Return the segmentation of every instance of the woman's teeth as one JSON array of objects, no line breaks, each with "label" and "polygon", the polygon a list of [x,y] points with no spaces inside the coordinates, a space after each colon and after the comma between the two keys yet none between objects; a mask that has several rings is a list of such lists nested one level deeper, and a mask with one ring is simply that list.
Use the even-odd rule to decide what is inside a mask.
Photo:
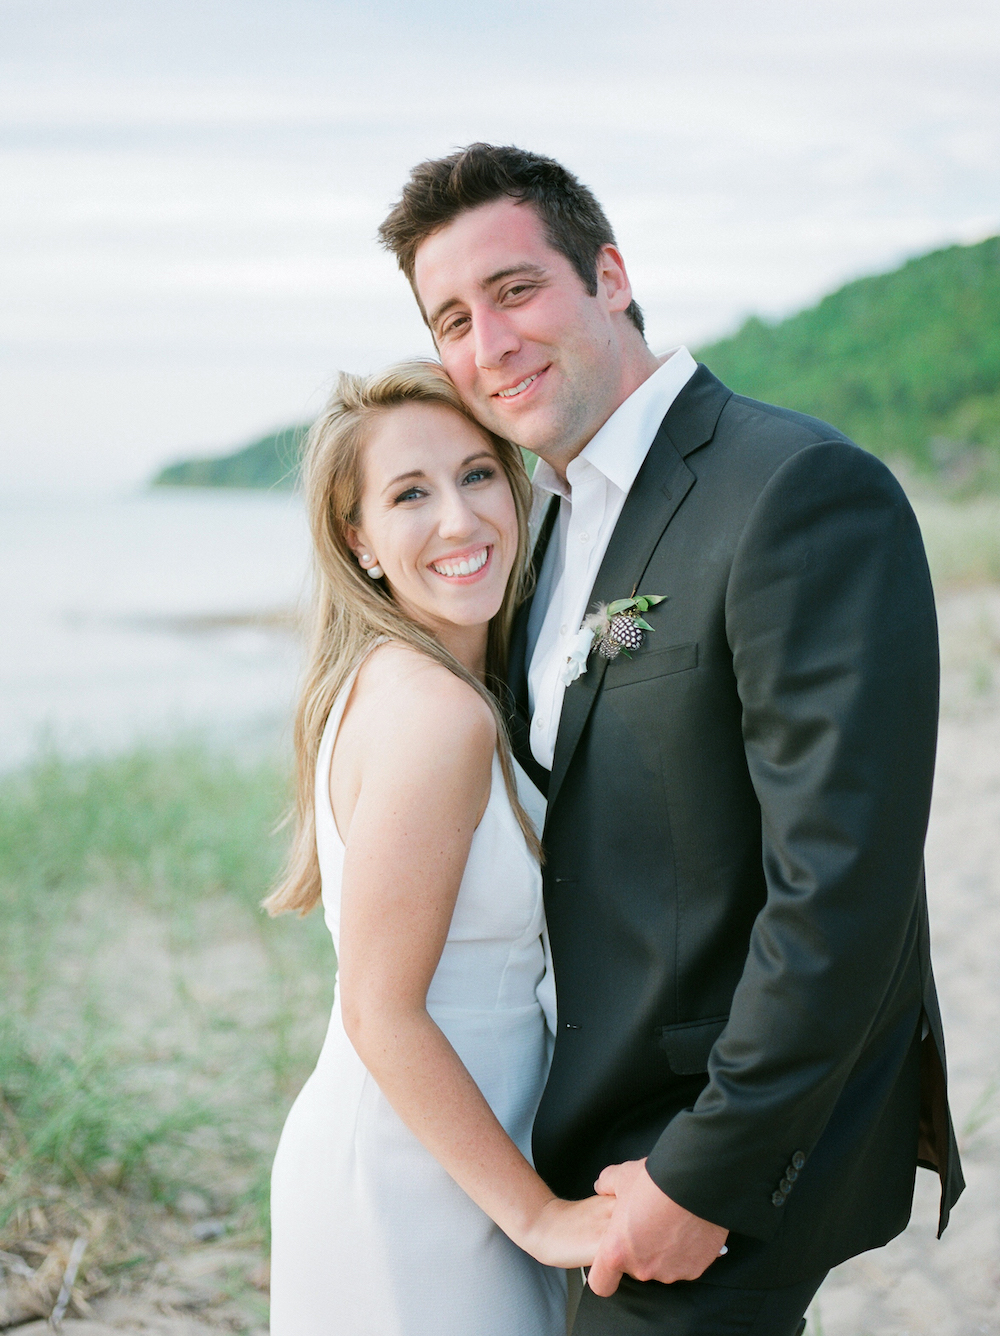
[{"label": "woman's teeth", "polygon": [[437,573],[450,577],[465,576],[476,573],[485,565],[488,555],[488,549],[484,548],[471,557],[460,561],[442,561],[432,563],[432,567]]},{"label": "woman's teeth", "polygon": [[515,387],[497,392],[498,397],[514,397],[522,392],[537,378],[539,373],[535,373],[524,380]]}]

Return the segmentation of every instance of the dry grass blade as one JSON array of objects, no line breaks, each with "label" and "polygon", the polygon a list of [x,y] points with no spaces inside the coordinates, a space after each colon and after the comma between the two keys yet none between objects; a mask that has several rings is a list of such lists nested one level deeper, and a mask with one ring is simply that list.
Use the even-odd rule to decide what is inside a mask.
[{"label": "dry grass blade", "polygon": [[61,1324],[71,1297],[79,1266],[87,1246],[87,1236],[81,1235],[74,1240],[64,1272],[58,1296],[49,1317],[50,1326],[56,1331],[61,1330]]},{"label": "dry grass blade", "polygon": [[19,1255],[0,1250],[0,1280],[2,1280],[4,1272],[24,1278],[33,1279],[34,1271]]},{"label": "dry grass blade", "polygon": [[47,1317],[52,1310],[66,1267],[69,1251],[66,1241],[60,1241],[48,1253],[36,1271],[29,1269],[26,1277],[23,1268],[11,1273],[4,1282],[0,1283],[0,1328],[15,1326],[30,1319]]}]

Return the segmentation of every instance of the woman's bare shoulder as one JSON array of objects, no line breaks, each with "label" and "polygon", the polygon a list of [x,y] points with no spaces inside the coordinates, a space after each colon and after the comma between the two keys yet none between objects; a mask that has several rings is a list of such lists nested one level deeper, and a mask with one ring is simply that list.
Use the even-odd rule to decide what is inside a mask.
[{"label": "woman's bare shoulder", "polygon": [[359,672],[352,703],[352,711],[375,735],[391,737],[396,745],[409,737],[419,746],[432,741],[441,746],[481,752],[485,747],[491,754],[496,738],[495,722],[488,705],[474,689],[443,665],[417,650],[399,642],[392,641],[379,646],[368,655]]}]

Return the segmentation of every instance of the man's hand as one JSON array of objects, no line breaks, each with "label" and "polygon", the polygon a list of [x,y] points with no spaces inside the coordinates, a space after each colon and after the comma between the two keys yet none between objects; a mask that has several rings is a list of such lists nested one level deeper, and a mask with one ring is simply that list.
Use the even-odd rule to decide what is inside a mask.
[{"label": "man's hand", "polygon": [[598,1194],[616,1196],[615,1208],[588,1275],[588,1286],[597,1294],[606,1298],[615,1292],[624,1272],[640,1281],[655,1280],[666,1283],[698,1279],[718,1256],[728,1236],[728,1230],[696,1216],[669,1198],[649,1177],[643,1159],[610,1166],[603,1171],[594,1187]]}]

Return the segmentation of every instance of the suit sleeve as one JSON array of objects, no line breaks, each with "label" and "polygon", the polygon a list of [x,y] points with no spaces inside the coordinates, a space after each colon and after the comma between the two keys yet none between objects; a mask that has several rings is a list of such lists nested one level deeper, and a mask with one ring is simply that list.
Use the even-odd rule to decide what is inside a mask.
[{"label": "suit sleeve", "polygon": [[727,1025],[710,1055],[708,1084],[694,1106],[671,1121],[647,1159],[648,1172],[668,1195],[701,1217],[760,1239],[772,1237],[783,1216],[771,1200],[786,1165],[797,1149],[808,1157],[823,1131],[886,998],[914,921],[932,782],[937,723],[938,663],[934,602],[921,537],[910,506],[891,474],[872,456],[842,440],[809,445],[774,473],[749,515],[735,554],[726,598],[726,625],[740,700],[746,761],[761,809],[766,901],[757,917]]}]

